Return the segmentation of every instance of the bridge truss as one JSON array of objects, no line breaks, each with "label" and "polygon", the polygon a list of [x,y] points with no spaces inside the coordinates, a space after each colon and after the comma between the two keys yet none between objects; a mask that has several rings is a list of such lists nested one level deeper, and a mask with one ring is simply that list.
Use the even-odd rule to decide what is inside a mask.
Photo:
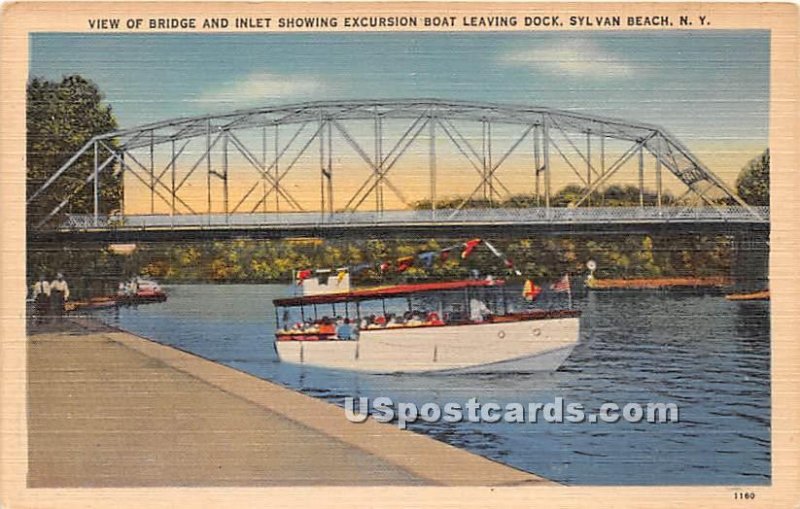
[{"label": "bridge truss", "polygon": [[[516,194],[518,186],[505,184],[503,170],[514,159],[513,173],[523,172],[536,206],[546,210],[553,206],[555,177],[568,178],[582,189],[568,206],[587,207],[624,167],[635,169],[640,207],[645,207],[645,173],[655,187],[654,207],[663,207],[664,178],[672,176],[683,186],[680,204],[725,210],[725,205],[737,205],[758,217],[759,212],[747,206],[726,183],[714,174],[676,138],[657,126],[539,107],[429,99],[404,100],[326,101],[241,110],[223,114],[167,120],[95,136],[65,162],[27,201],[29,206],[40,200],[51,186],[77,170],[79,161],[91,160],[90,169],[34,227],[40,230],[60,225],[72,198],[92,186],[93,212],[88,219],[91,226],[104,228],[111,220],[126,221],[125,203],[117,219],[101,213],[101,175],[105,172],[124,173],[124,179],[141,187],[149,198],[149,209],[139,214],[201,217],[226,222],[236,215],[316,212],[321,221],[367,210],[382,215],[390,201],[406,209],[414,207],[407,194],[408,179],[394,179],[400,162],[413,151],[414,179],[424,183],[426,204],[432,218],[455,219],[477,198],[491,205]],[[436,175],[442,172],[444,148],[455,154],[468,187],[460,202],[437,211],[438,200],[453,190]],[[345,151],[365,170],[358,175],[341,154]],[[245,167],[250,173],[246,180],[237,177]],[[293,186],[289,184],[293,174],[300,175]],[[501,130],[506,144],[497,142]],[[239,161],[234,172],[232,159]]]}]

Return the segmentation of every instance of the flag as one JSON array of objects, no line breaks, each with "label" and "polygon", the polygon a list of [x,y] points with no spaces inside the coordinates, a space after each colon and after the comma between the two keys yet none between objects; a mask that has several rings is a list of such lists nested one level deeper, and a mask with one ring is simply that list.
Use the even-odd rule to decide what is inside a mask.
[{"label": "flag", "polygon": [[364,270],[369,268],[372,267],[372,263],[362,263],[349,268],[349,270],[351,274],[357,274]]},{"label": "flag", "polygon": [[531,301],[536,300],[542,291],[541,287],[536,286],[535,283],[530,280],[526,280],[523,289],[523,296],[526,300]]},{"label": "flag", "polygon": [[337,275],[337,283],[339,283],[340,284],[347,274],[347,271],[343,270],[340,270]]},{"label": "flag", "polygon": [[297,279],[297,285],[301,285],[305,279],[307,279],[312,276],[313,271],[310,269],[305,269],[303,270],[297,271],[296,277]]},{"label": "flag", "polygon": [[481,239],[473,239],[468,241],[464,245],[464,249],[461,255],[461,259],[466,259],[477,246],[481,243]]},{"label": "flag", "polygon": [[550,289],[556,292],[571,292],[571,287],[570,282],[568,274],[565,274],[560,280],[550,285]]},{"label": "flag", "polygon": [[434,259],[437,253],[433,251],[429,252],[425,252],[418,255],[419,260],[424,264],[426,268],[430,268],[433,264]]},{"label": "flag", "polygon": [[408,256],[406,257],[402,257],[397,260],[397,265],[396,270],[399,272],[403,272],[412,266],[415,258],[412,256]]},{"label": "flag", "polygon": [[385,272],[389,270],[390,269],[392,265],[391,262],[382,262],[379,267],[381,272]]},{"label": "flag", "polygon": [[483,244],[497,257],[501,259],[505,257],[503,255],[497,248],[487,241],[483,241]]}]

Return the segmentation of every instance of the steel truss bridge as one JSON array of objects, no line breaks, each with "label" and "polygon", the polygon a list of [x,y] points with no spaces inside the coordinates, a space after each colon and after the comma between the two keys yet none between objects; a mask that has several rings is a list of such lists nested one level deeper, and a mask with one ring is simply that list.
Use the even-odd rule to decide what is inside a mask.
[{"label": "steel truss bridge", "polygon": [[[432,99],[323,101],[235,111],[224,114],[171,119],[93,137],[27,198],[29,210],[48,196],[47,190],[60,181],[74,183],[42,215],[29,229],[29,235],[42,238],[82,235],[93,238],[221,238],[239,235],[275,237],[355,230],[383,231],[408,229],[531,228],[554,231],[647,229],[693,225],[721,229],[769,228],[769,210],[748,206],[677,139],[658,126],[540,107]],[[124,199],[121,210],[110,214],[102,201],[102,178],[107,172],[123,176],[123,184],[138,186],[147,211],[132,211]],[[606,207],[596,201],[624,170],[632,174],[640,195],[638,207]],[[580,190],[567,207],[555,207],[553,181],[576,183]],[[467,190],[459,201],[440,209],[439,199],[453,193],[453,176],[441,176],[457,163],[459,183]],[[68,214],[72,200],[91,191],[93,214]],[[526,193],[534,198],[520,207],[496,208],[499,202]],[[683,191],[675,200],[667,200],[663,182],[669,179]],[[407,195],[410,179],[424,191],[416,205]],[[404,160],[411,160],[413,177],[400,175]],[[646,181],[654,187],[655,198],[646,203]]]}]

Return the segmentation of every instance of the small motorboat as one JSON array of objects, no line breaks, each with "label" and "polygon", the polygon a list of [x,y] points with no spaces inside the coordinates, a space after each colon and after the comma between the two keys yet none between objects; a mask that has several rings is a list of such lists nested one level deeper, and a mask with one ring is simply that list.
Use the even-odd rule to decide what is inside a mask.
[{"label": "small motorboat", "polygon": [[142,303],[163,302],[167,300],[167,296],[158,283],[152,280],[139,277],[134,277],[130,281],[120,283],[118,291],[115,300],[118,305],[133,305]]}]

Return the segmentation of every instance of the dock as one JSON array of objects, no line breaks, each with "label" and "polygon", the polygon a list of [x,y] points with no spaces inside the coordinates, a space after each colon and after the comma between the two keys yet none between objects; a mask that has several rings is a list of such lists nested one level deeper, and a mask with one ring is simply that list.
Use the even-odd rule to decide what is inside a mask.
[{"label": "dock", "polygon": [[28,346],[28,487],[259,486],[413,485],[432,486],[499,486],[556,484],[548,480],[413,432],[370,420],[361,424],[348,422],[342,408],[183,351],[103,325],[89,319],[72,318],[30,331]]},{"label": "dock", "polygon": [[731,278],[722,276],[710,276],[706,277],[670,277],[615,279],[589,279],[586,283],[586,287],[592,290],[639,290],[662,289],[688,289],[711,288],[721,289],[732,285],[733,281]]}]

